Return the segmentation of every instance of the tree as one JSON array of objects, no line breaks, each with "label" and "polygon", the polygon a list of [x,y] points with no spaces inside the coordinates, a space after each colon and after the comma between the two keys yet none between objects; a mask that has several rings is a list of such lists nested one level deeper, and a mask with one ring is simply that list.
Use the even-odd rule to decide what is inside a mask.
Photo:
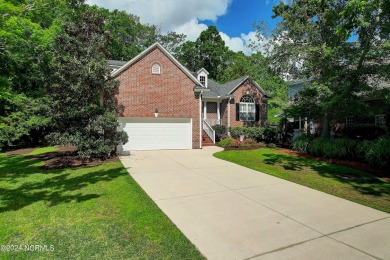
[{"label": "tree", "polygon": [[[282,19],[274,31],[270,40],[271,46],[269,59],[273,68],[282,75],[288,75],[295,79],[310,78],[314,80],[310,90],[302,92],[287,111],[292,116],[301,116],[322,117],[324,125],[322,135],[329,135],[329,125],[350,115],[357,115],[366,110],[366,105],[363,101],[366,93],[377,90],[377,81],[389,81],[389,63],[385,60],[390,57],[389,38],[389,2],[382,0],[361,1],[311,0],[295,0],[287,5],[282,2],[273,8],[274,16]],[[305,107],[315,95],[316,106],[310,113]],[[258,37],[262,35],[259,30]]]},{"label": "tree", "polygon": [[32,13],[38,1],[31,1],[27,4],[21,1],[20,5],[5,1],[0,1],[0,97],[0,147],[10,145],[17,142],[25,141],[30,145],[35,143],[40,140],[48,125],[50,120],[46,113],[48,104],[45,97],[45,87],[49,73],[48,70],[48,65],[52,56],[51,51],[51,46],[54,40],[55,35],[59,30],[59,21],[55,19],[45,22],[45,27],[40,26],[40,21]]},{"label": "tree", "polygon": [[182,46],[178,48],[176,57],[189,69],[193,71],[197,71],[201,68],[205,68],[209,73],[209,77],[220,82],[223,72],[227,66],[228,53],[229,51],[224,42],[219,34],[219,32],[215,26],[209,26],[207,30],[203,31],[202,32],[195,42],[185,42]]},{"label": "tree", "polygon": [[106,62],[109,46],[109,36],[104,27],[104,18],[100,14],[81,9],[74,18],[74,22],[68,22],[63,26],[63,31],[56,39],[56,49],[51,67],[52,73],[51,85],[48,90],[52,98],[51,112],[53,132],[47,138],[53,144],[59,145],[72,144],[77,146],[79,155],[85,158],[92,156],[107,156],[113,152],[117,144],[127,142],[126,133],[117,131],[118,121],[117,122],[118,109],[115,96],[118,90],[118,82],[110,79],[110,70]]},{"label": "tree", "polygon": [[120,60],[129,60],[131,59],[155,42],[159,42],[169,51],[173,53],[176,48],[183,43],[186,37],[184,34],[178,34],[174,32],[168,32],[165,34],[161,34],[159,29],[156,25],[141,24],[139,17],[133,14],[129,14],[124,11],[120,11],[116,9],[112,11],[96,6],[84,6],[85,9],[101,15],[105,18],[105,28],[110,34],[111,39],[109,47],[109,59]]}]

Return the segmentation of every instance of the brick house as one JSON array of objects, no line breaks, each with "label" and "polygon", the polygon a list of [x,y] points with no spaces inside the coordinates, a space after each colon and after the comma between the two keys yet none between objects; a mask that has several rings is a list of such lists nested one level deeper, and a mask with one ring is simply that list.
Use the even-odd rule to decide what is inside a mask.
[{"label": "brick house", "polygon": [[208,78],[208,72],[202,68],[196,72],[191,72],[181,64],[159,43],[155,43],[128,62],[116,61],[109,61],[112,71],[112,78],[119,80],[119,92],[117,96],[118,104],[121,110],[119,117],[120,128],[128,133],[129,141],[118,148],[123,151],[140,150],[169,149],[191,149],[202,148],[202,141],[209,138],[215,143],[215,133],[211,126],[221,124],[226,126],[265,125],[267,116],[267,104],[265,91],[249,77],[243,77],[224,84],[220,84]]}]

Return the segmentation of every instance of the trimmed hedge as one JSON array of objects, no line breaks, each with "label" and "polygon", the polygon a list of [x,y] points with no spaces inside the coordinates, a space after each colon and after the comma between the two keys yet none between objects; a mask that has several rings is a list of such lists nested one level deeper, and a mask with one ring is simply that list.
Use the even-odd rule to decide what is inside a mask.
[{"label": "trimmed hedge", "polygon": [[226,138],[222,140],[217,144],[217,145],[221,147],[228,147],[232,145],[234,141],[234,139],[232,138]]},{"label": "trimmed hedge", "polygon": [[323,137],[313,138],[307,135],[302,135],[294,140],[292,146],[294,150],[305,152],[314,156],[318,156],[330,158],[344,159],[358,161],[363,161],[372,166],[385,169],[390,168],[390,137],[381,137],[375,140],[367,140],[363,141],[344,138],[333,140]]},{"label": "trimmed hedge", "polygon": [[249,138],[258,141],[256,142],[264,141],[267,143],[273,143],[277,141],[278,141],[278,130],[270,127],[260,127],[256,126],[252,127],[242,127],[239,126],[235,127],[230,127],[230,131],[231,137],[235,139],[239,139],[241,134],[245,136],[245,138]]}]

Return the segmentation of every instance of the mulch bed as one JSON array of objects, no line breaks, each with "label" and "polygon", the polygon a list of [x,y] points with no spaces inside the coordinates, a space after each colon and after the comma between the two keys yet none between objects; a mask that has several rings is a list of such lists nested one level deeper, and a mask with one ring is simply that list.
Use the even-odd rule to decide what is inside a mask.
[{"label": "mulch bed", "polygon": [[37,148],[26,148],[22,149],[18,149],[6,152],[6,155],[21,155],[28,154],[35,150]]},{"label": "mulch bed", "polygon": [[284,154],[293,155],[306,158],[325,161],[325,162],[340,165],[346,166],[363,171],[368,172],[376,176],[381,178],[387,182],[390,182],[390,175],[387,171],[376,168],[373,167],[363,163],[357,162],[338,159],[332,159],[321,157],[317,157],[310,155],[306,153],[296,151],[288,149],[278,149],[274,151]]},{"label": "mulch bed", "polygon": [[224,150],[253,150],[261,148],[265,147],[264,146],[256,145],[252,146],[246,146],[230,147],[224,147]]},{"label": "mulch bed", "polygon": [[[76,154],[76,147],[72,146],[60,146],[58,150],[56,151],[31,156],[28,158],[43,160],[45,164],[41,168],[50,170],[53,169],[59,169],[95,165],[104,162],[116,161],[119,160],[117,156],[113,156],[105,158],[99,157],[94,157],[84,160]],[[27,154],[35,150],[37,148],[26,148],[12,151],[5,153],[8,155],[20,155]]]}]

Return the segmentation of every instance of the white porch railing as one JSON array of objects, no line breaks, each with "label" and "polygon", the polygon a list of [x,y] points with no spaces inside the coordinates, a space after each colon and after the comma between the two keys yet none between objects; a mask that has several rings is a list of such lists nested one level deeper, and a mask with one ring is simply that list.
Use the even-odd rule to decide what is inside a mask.
[{"label": "white porch railing", "polygon": [[217,125],[221,125],[222,121],[221,119],[212,119],[206,118],[208,119],[205,119],[207,123],[211,126]]},{"label": "white porch railing", "polygon": [[215,132],[207,121],[208,120],[203,120],[203,129],[207,134],[209,136],[213,143],[215,143]]}]

